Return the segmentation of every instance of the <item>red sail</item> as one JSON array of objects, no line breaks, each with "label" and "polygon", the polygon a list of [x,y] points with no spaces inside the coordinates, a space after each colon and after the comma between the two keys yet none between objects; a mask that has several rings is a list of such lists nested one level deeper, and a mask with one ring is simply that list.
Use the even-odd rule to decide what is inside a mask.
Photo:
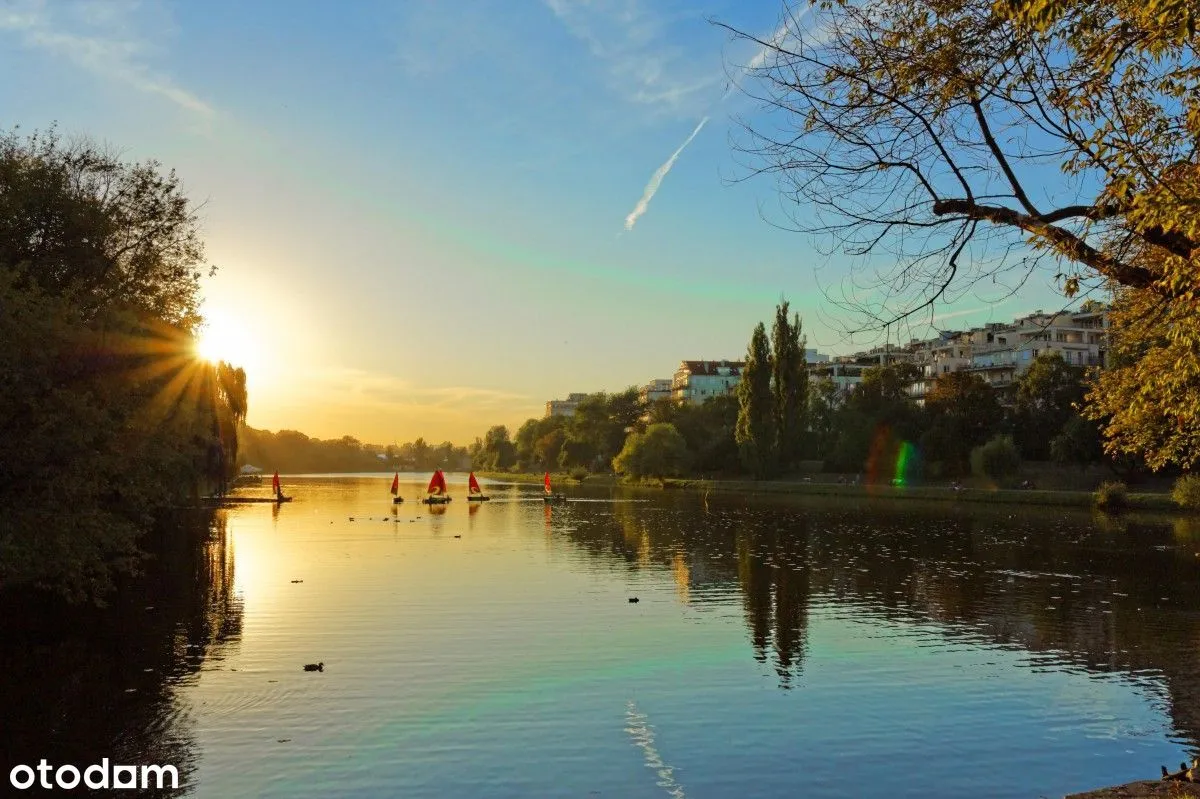
[{"label": "red sail", "polygon": [[272,482],[272,491],[277,494],[279,494],[281,490],[280,478],[277,470],[274,474]]},{"label": "red sail", "polygon": [[447,493],[446,481],[444,475],[439,468],[433,475],[426,492],[431,495],[442,495]]},{"label": "red sail", "polygon": [[390,493],[394,495],[398,495],[399,486],[398,471],[394,477],[393,481],[391,485]]},{"label": "red sail", "polygon": [[482,494],[480,486],[473,472],[469,473],[469,494]]},{"label": "red sail", "polygon": [[552,494],[550,473],[547,471],[544,478],[544,489],[546,494]]}]

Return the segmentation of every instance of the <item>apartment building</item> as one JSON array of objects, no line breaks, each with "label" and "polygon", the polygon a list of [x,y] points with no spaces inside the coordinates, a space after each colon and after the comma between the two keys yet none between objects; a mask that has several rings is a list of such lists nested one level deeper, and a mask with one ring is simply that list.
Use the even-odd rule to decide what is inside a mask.
[{"label": "apartment building", "polygon": [[712,397],[732,394],[740,381],[745,362],[724,360],[716,361],[703,360],[699,361],[686,360],[681,362],[673,376],[671,384],[671,396],[678,403],[701,404]]},{"label": "apartment building", "polygon": [[660,399],[670,398],[672,395],[672,386],[673,380],[669,378],[653,379],[639,389],[639,397],[643,405],[649,405]]},{"label": "apartment building", "polygon": [[551,400],[546,402],[545,417],[558,416],[572,416],[578,404],[587,397],[587,393],[570,393],[566,400]]},{"label": "apartment building", "polygon": [[[1106,330],[1109,324],[1106,307],[1093,302],[1077,312],[1050,314],[1039,311],[1016,319],[1010,324],[992,323],[969,331],[944,333],[928,347],[928,359],[922,361],[922,376],[909,391],[920,403],[939,375],[964,370],[977,374],[990,385],[1005,394],[1009,394],[1020,377],[1040,354],[1056,351],[1067,364],[1083,367],[1104,367],[1107,355]],[[920,342],[922,348],[929,342]]]}]

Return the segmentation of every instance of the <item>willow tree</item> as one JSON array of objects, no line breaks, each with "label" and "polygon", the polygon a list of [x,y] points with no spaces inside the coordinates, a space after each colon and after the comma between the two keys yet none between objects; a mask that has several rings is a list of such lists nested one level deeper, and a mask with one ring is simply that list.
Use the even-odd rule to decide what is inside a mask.
[{"label": "willow tree", "polygon": [[777,462],[777,436],[774,399],[772,393],[772,359],[770,345],[764,325],[760,322],[754,330],[739,383],[736,388],[739,406],[735,437],[743,465],[758,478],[769,477],[774,473]]},{"label": "willow tree", "polygon": [[227,476],[236,456],[236,429],[247,413],[245,373],[227,365],[214,366],[197,358],[193,341],[203,260],[196,217],[176,178],[154,163],[130,164],[85,141],[63,142],[53,131],[21,138],[15,133],[0,134],[0,387],[0,506],[5,509],[0,531],[0,588],[29,585],[52,589],[76,600],[96,596],[110,586],[113,575],[139,558],[138,541],[158,513],[214,486],[208,478]]},{"label": "willow tree", "polygon": [[[1191,463],[1200,455],[1200,404],[1180,405],[1195,396],[1200,343],[1200,182],[1200,71],[1195,4],[1186,0],[884,0],[868,3],[822,0],[786,5],[775,35],[762,39],[733,31],[762,48],[748,66],[748,90],[773,113],[749,126],[742,146],[756,172],[773,174],[795,209],[793,224],[846,253],[868,256],[849,278],[850,291],[828,293],[848,311],[852,330],[877,331],[932,313],[938,303],[954,300],[981,283],[1014,290],[1040,270],[1055,277],[1067,298],[1111,286],[1129,311],[1116,321],[1146,342],[1118,375],[1095,384],[1093,403],[1119,388],[1129,394],[1156,381],[1164,362],[1171,362],[1177,390],[1159,394],[1143,388],[1126,416],[1105,415],[1110,450],[1150,449],[1148,463]],[[1167,418],[1189,430],[1164,450],[1150,440],[1144,428]]]}]

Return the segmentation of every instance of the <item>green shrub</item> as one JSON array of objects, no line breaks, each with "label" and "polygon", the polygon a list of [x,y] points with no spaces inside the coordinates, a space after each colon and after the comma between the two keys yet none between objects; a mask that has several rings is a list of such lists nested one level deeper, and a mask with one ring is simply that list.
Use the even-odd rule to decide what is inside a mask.
[{"label": "green shrub", "polygon": [[688,454],[686,441],[671,423],[657,423],[649,426],[644,433],[630,433],[622,450],[613,461],[613,469],[620,474],[632,477],[653,477],[661,480],[666,477],[678,475],[687,464]]},{"label": "green shrub", "polygon": [[579,482],[581,482],[585,480],[589,473],[584,467],[575,467],[570,470],[569,474],[571,478]]},{"label": "green shrub", "polygon": [[1101,484],[1095,493],[1095,503],[1096,507],[1107,510],[1123,509],[1128,503],[1128,488],[1124,482],[1116,481],[1109,481]]},{"label": "green shrub", "polygon": [[984,444],[971,451],[970,459],[972,472],[975,476],[988,478],[994,481],[999,482],[1015,475],[1020,466],[1020,456],[1011,435],[997,435]]},{"label": "green shrub", "polygon": [[1176,481],[1172,490],[1172,498],[1181,508],[1194,511],[1200,511],[1200,474],[1185,474]]}]

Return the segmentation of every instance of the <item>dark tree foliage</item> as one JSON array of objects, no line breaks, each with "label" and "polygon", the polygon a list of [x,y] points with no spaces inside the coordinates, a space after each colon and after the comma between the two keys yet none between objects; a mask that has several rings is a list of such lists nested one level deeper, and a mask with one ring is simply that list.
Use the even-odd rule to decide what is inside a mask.
[{"label": "dark tree foliage", "polygon": [[1067,364],[1057,352],[1049,351],[1039,355],[1018,381],[1012,414],[1013,438],[1022,456],[1028,460],[1049,460],[1051,456],[1050,445],[1052,439],[1061,433],[1070,419],[1077,418],[1084,399],[1086,374],[1083,368]]},{"label": "dark tree foliage", "polygon": [[771,336],[774,349],[772,361],[772,383],[777,439],[776,447],[779,464],[784,470],[792,467],[801,457],[807,410],[808,377],[805,359],[805,341],[801,334],[801,324],[798,314],[790,321],[788,317],[789,304],[785,300],[777,307]]},{"label": "dark tree foliage", "polygon": [[924,428],[924,416],[908,392],[909,387],[919,374],[917,367],[906,363],[893,363],[865,369],[861,382],[851,391],[835,416],[836,442],[828,458],[830,465],[840,470],[858,472],[873,463],[880,464],[894,459],[899,446],[906,442],[919,441]]},{"label": "dark tree foliage", "polygon": [[158,162],[131,164],[89,142],[65,142],[53,129],[22,138],[13,130],[0,138],[0,264],[21,270],[22,278],[54,296],[71,296],[81,318],[88,319],[116,306],[128,307],[191,333],[198,321],[199,281],[204,264],[195,212],[174,172],[163,173]]},{"label": "dark tree foliage", "polygon": [[832,379],[826,377],[811,383],[808,388],[808,397],[806,417],[808,421],[808,433],[805,439],[807,452],[813,458],[826,458],[832,453],[837,434],[837,412],[842,402],[837,385]]},{"label": "dark tree foliage", "polygon": [[131,569],[139,558],[138,539],[162,511],[224,487],[238,459],[238,429],[248,410],[245,372],[228,364],[213,365],[196,358],[193,342],[202,254],[194,213],[174,174],[163,175],[156,163],[128,164],[87,142],[65,143],[52,131],[21,138],[14,131],[0,136],[0,508],[0,587],[33,586],[53,590],[75,600],[101,597],[119,571]]},{"label": "dark tree foliage", "polygon": [[928,420],[928,428],[922,440],[926,458],[931,462],[943,462],[953,473],[965,473],[968,469],[971,450],[986,443],[999,429],[1003,419],[1001,407],[994,391],[981,377],[970,372],[960,371],[940,375],[925,398],[925,408]]},{"label": "dark tree foliage", "polygon": [[771,383],[772,375],[772,355],[764,325],[760,322],[754,330],[737,390],[739,413],[735,434],[743,466],[758,478],[770,477],[776,472],[778,462],[776,417]]},{"label": "dark tree foliage", "polygon": [[553,431],[565,429],[570,421],[569,417],[561,416],[550,416],[542,418],[529,419],[518,429],[515,440],[517,463],[517,467],[522,470],[529,471],[539,470],[543,468],[541,459],[534,449],[537,442]]}]

